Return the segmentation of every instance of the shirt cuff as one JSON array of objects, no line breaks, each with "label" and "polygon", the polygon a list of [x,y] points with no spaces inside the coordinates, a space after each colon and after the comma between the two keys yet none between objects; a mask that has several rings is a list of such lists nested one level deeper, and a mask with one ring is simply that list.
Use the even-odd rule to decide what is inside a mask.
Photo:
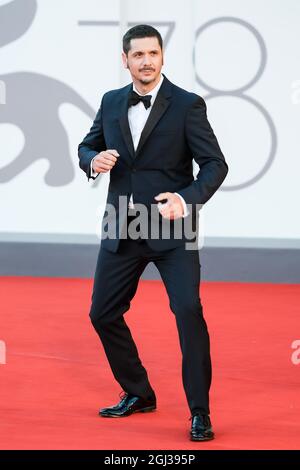
[{"label": "shirt cuff", "polygon": [[184,212],[182,217],[184,218],[188,216],[189,215],[189,211],[188,211],[186,203],[183,197],[179,194],[175,192],[174,194],[178,195],[180,198],[183,206]]},{"label": "shirt cuff", "polygon": [[95,157],[94,157],[91,162],[90,165],[90,176],[93,177],[97,177],[98,175],[98,173],[93,170],[93,165],[92,167],[93,161]]}]

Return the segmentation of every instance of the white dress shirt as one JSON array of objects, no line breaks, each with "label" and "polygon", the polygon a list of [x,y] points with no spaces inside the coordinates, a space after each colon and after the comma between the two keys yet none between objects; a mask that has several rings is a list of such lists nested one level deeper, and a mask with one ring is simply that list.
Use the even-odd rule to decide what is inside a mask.
[{"label": "white dress shirt", "polygon": [[[128,112],[128,119],[132,137],[134,147],[135,151],[137,149],[141,134],[148,118],[153,105],[157,96],[159,90],[164,79],[163,75],[161,73],[160,79],[156,86],[151,90],[147,92],[147,95],[151,95],[151,105],[147,110],[141,100],[138,104],[129,107]],[[183,198],[180,194],[176,193],[179,196],[182,202],[184,210],[183,217],[186,217],[189,213],[185,202]],[[128,207],[134,209],[133,195],[131,194]],[[99,173],[94,172],[92,167],[93,159],[91,165],[91,176],[96,177]],[[142,95],[136,88],[133,83],[133,89],[137,94]]]}]

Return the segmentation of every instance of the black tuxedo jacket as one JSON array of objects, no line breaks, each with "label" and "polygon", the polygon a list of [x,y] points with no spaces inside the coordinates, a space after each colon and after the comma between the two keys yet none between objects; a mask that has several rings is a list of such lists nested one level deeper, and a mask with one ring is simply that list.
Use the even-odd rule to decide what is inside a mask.
[{"label": "black tuxedo jacket", "polygon": [[[175,86],[165,76],[140,138],[138,149],[134,150],[128,119],[128,95],[132,88],[132,83],[120,89],[110,91],[104,94],[99,111],[89,132],[78,147],[79,165],[90,179],[90,161],[100,152],[107,149],[116,149],[120,155],[110,173],[110,180],[107,201],[115,207],[117,216],[117,239],[102,239],[103,246],[112,252],[118,249],[120,228],[126,223],[126,205],[119,206],[119,195],[126,196],[127,204],[132,193],[134,203],[141,203],[150,208],[151,204],[156,204],[155,196],[163,192],[178,192],[188,205],[194,229],[197,224],[198,211],[196,205],[205,204],[220,186],[226,176],[228,168],[215,136],[206,116],[206,104],[200,96]],[[154,250],[165,250],[178,246],[187,241],[184,235],[180,240],[173,237],[173,221],[170,222],[170,239],[154,239],[148,238],[147,242]],[[200,167],[196,180],[193,176],[193,158]],[[159,223],[165,222],[160,215]],[[151,218],[149,214],[149,227],[151,224]]]}]

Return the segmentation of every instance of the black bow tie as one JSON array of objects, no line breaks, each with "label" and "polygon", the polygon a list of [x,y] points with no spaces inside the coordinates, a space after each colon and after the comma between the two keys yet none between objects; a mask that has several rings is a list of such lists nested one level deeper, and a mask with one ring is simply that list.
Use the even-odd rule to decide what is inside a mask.
[{"label": "black bow tie", "polygon": [[128,101],[128,107],[137,105],[140,101],[144,103],[145,109],[148,109],[151,105],[151,99],[152,95],[140,95],[136,93],[136,92],[132,90],[129,94]]}]

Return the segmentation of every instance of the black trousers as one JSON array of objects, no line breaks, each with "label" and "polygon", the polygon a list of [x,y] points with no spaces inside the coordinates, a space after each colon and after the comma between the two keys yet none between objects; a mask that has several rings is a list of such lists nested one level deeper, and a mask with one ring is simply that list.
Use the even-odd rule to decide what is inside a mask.
[{"label": "black trousers", "polygon": [[153,261],[159,271],[169,296],[170,308],[175,315],[182,354],[182,375],[184,388],[191,413],[199,412],[209,414],[209,391],[211,380],[211,366],[209,336],[206,323],[203,316],[201,301],[199,297],[200,273],[199,250],[186,250],[184,245],[167,251],[153,251],[144,240],[122,239],[118,251],[114,253],[100,247],[95,275],[90,314],[92,323],[102,342],[106,355],[115,378],[125,392],[146,398],[156,395],[150,384],[147,373],[139,357],[137,349],[129,329],[124,318],[124,313],[129,310],[131,301],[136,292],[140,276],[149,262]]}]

